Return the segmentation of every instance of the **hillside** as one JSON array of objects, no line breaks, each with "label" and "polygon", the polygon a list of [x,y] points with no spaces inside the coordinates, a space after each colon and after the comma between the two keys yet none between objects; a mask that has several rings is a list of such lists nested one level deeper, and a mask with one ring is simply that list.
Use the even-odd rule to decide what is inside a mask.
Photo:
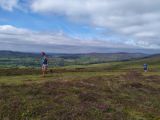
[{"label": "hillside", "polygon": [[144,58],[134,62],[136,62],[143,63],[141,62],[146,63],[153,65],[157,65],[160,64],[159,61],[160,63],[160,54],[154,54],[156,55],[152,55],[144,57]]},{"label": "hillside", "polygon": [[[0,75],[0,119],[5,120],[5,119],[20,120],[28,119],[35,120],[159,120],[160,118],[160,80],[160,65],[158,61],[160,60],[160,55],[154,55],[146,57],[127,61],[112,62],[97,64],[79,65],[75,65],[60,67],[50,67],[47,75],[44,79],[40,74],[40,69],[36,68],[13,68],[11,67],[6,69],[0,68]],[[145,73],[143,71],[143,63],[149,63],[149,72]]]},{"label": "hillside", "polygon": [[28,53],[22,52],[8,51],[0,51],[0,58],[4,58],[2,57],[6,58],[4,57],[8,58],[17,57],[17,58],[30,57],[35,57],[40,56],[36,53]]},{"label": "hillside", "polygon": [[[85,65],[90,64],[103,63],[117,61],[124,61],[141,58],[142,58],[148,55],[141,53],[97,53],[79,54],[53,54],[49,53],[48,55],[49,59],[49,63],[51,67],[57,66],[61,66],[78,65]],[[0,66],[3,67],[39,67],[40,65],[40,54],[36,53],[25,53],[21,52],[5,51],[0,51]]]},{"label": "hillside", "polygon": [[[143,69],[141,65],[141,60],[136,61],[116,62],[99,64],[85,65],[72,66],[53,68],[50,69],[47,76],[44,78],[40,76],[40,69],[20,68],[15,68],[1,69],[0,71],[1,75],[0,80],[0,119],[3,120],[159,120],[160,118],[160,76],[160,71],[153,71],[154,69],[158,70],[157,65],[150,69],[148,73],[143,73]],[[147,61],[151,58],[146,58],[143,60]]]}]

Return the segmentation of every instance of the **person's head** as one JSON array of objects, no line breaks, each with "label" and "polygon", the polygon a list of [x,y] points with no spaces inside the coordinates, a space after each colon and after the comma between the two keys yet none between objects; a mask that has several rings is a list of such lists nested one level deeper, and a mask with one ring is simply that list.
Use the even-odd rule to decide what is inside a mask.
[{"label": "person's head", "polygon": [[44,56],[46,55],[45,52],[41,52],[41,55]]}]

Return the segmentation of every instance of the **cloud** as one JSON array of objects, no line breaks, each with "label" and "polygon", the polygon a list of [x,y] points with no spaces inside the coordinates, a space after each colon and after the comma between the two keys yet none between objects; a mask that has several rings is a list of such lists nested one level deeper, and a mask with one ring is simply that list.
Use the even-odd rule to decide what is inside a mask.
[{"label": "cloud", "polygon": [[[73,38],[66,35],[62,32],[58,32],[54,33],[53,32],[49,32],[43,33],[45,32],[39,32],[21,28],[17,28],[13,26],[9,25],[1,25],[0,28],[0,48],[2,49],[6,49],[17,50],[17,48],[24,50],[41,50],[43,49],[51,51],[54,50],[55,52],[55,49],[60,52],[64,51],[65,52],[82,52],[80,51],[87,52],[91,50],[88,50],[92,48],[92,51],[95,52],[100,48],[102,47],[103,48],[123,48],[127,45],[123,44],[118,44],[113,42],[93,39],[87,40],[89,39],[83,39],[83,40],[79,38]],[[66,49],[70,51],[65,51]],[[95,49],[95,50],[93,49],[94,47]]]},{"label": "cloud", "polygon": [[14,8],[18,7],[18,1],[20,0],[0,0],[0,7],[3,9],[8,11],[12,11]]},{"label": "cloud", "polygon": [[23,0],[23,3],[18,0],[0,0],[0,7],[5,10],[12,11],[16,8],[26,10],[30,10],[30,13],[46,14],[50,16],[58,15],[63,16],[67,18],[72,22],[80,23],[84,23],[92,26],[92,27],[101,29],[102,28],[111,31],[113,38],[107,39],[110,33],[103,33],[107,40],[103,40],[101,38],[89,39],[73,38],[68,36],[62,32],[52,33],[47,33],[35,31],[19,28],[12,26],[0,26],[0,42],[4,44],[6,42],[11,43],[31,45],[32,44],[42,46],[50,46],[50,47],[55,45],[60,46],[81,46],[112,48],[134,48],[140,49],[138,48],[145,49],[160,49],[160,9],[159,4],[160,6],[160,0],[153,0],[155,1],[147,0],[87,0],[32,0],[28,2],[27,0]]},{"label": "cloud", "polygon": [[57,0],[33,0],[31,5],[31,9],[33,12],[46,14],[57,15],[61,15],[65,16],[69,19],[76,22],[84,22],[89,24],[93,26],[104,27],[104,28],[112,30],[115,35],[123,36],[124,37],[128,39],[129,40],[121,40],[121,42],[133,45],[144,48],[159,48],[160,46],[160,41],[159,43],[160,37],[159,38],[160,30],[160,1],[158,0],[150,1],[152,0],[99,0]]}]

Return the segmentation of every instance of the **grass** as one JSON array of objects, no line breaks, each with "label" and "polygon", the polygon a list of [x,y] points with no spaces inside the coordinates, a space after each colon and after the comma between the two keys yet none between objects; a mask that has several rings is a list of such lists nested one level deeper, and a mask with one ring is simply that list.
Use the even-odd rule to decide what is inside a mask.
[{"label": "grass", "polygon": [[[123,63],[120,62],[108,64],[109,63],[102,64],[98,64],[86,66],[75,66],[59,68],[55,68],[43,79],[38,72],[38,68],[35,73],[33,70],[23,69],[24,73],[28,73],[27,75],[18,73],[22,71],[19,69],[11,74],[10,71],[7,71],[9,76],[4,75],[6,74],[1,75],[0,80],[0,119],[5,120],[160,120],[160,71],[153,65],[148,73],[143,73],[142,68],[136,64],[129,68],[128,62]],[[1,74],[5,71],[1,70]]]},{"label": "grass", "polygon": [[0,84],[15,85],[20,85],[26,83],[39,83],[49,81],[54,81],[58,80],[67,81],[71,81],[80,80],[85,78],[86,79],[91,77],[106,76],[106,77],[109,76],[114,76],[112,75],[116,76],[117,74],[117,76],[124,73],[125,72],[115,72],[117,73],[109,72],[65,72],[63,73],[57,73],[49,74],[44,78],[40,76],[42,75],[20,75],[16,76],[18,75],[8,76],[1,76],[0,79]]}]

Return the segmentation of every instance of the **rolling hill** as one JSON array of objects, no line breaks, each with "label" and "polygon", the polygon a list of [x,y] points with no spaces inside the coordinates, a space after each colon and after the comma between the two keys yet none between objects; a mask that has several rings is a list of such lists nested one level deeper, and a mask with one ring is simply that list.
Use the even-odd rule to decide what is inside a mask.
[{"label": "rolling hill", "polygon": [[[127,61],[129,60],[142,58],[147,56],[147,54],[139,53],[95,53],[77,54],[66,54],[48,53],[49,61],[50,66],[59,66],[78,65],[82,65],[93,64],[110,62],[117,61]],[[39,67],[40,65],[40,57],[41,57],[39,53],[26,53],[22,52],[4,51],[0,51],[0,66],[3,67]]]},{"label": "rolling hill", "polygon": [[[110,62],[98,64],[76,65],[67,66],[61,67],[51,67],[46,77],[40,77],[40,69],[30,68],[16,68],[0,69],[0,119],[5,120],[160,120],[160,113],[160,68],[158,68],[159,64],[160,56],[158,55],[152,55],[152,56],[139,59],[138,58],[133,60],[127,61]],[[145,73],[143,71],[143,63],[145,62],[149,64],[149,72]]]}]

